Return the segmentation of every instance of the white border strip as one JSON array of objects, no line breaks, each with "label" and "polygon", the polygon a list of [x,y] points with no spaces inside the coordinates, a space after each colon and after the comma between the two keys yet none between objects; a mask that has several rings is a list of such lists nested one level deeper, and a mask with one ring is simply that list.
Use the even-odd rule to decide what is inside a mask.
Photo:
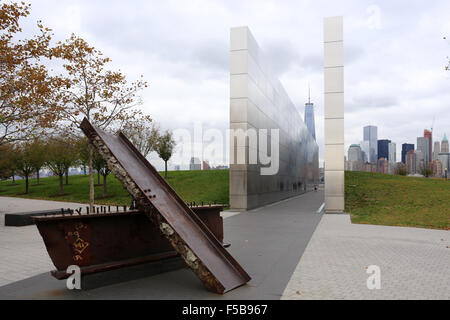
[{"label": "white border strip", "polygon": [[322,203],[322,204],[316,212],[316,213],[320,214],[322,212],[325,205],[325,203]]}]

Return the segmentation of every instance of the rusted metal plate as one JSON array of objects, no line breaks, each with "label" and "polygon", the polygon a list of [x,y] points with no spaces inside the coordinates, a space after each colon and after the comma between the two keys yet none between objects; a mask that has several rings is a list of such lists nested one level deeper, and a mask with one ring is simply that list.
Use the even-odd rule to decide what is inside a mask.
[{"label": "rusted metal plate", "polygon": [[234,258],[226,251],[218,240],[208,228],[184,202],[151,165],[122,133],[117,136],[105,132],[91,125],[85,118],[80,127],[107,163],[109,168],[121,182],[131,195],[136,199],[138,207],[146,213],[151,221],[155,223],[174,248],[183,258],[187,264],[196,274],[208,289],[217,293],[224,293],[248,282],[250,277]]},{"label": "rusted metal plate", "polygon": [[[168,241],[148,218],[146,214],[137,210],[113,212],[108,209],[101,213],[89,214],[85,211],[79,210],[69,214],[51,214],[33,217],[39,231],[43,239],[50,257],[56,268],[51,274],[60,280],[67,277],[66,271],[68,266],[75,264],[79,266],[82,274],[96,273],[128,266],[171,258],[177,255]],[[220,214],[224,206],[219,204],[213,206],[193,207],[192,209],[216,236],[219,240],[223,242],[223,223]]]},{"label": "rusted metal plate", "polygon": [[[172,256],[176,255],[172,247],[159,231],[148,219],[143,212],[131,212],[119,214],[99,214],[63,216],[49,216],[35,217],[34,220],[43,239],[50,257],[57,270],[64,274],[68,266],[74,264],[80,266],[83,274],[85,268],[108,264],[119,266],[122,262],[134,259],[138,261],[146,257],[152,258],[152,256],[167,252],[172,252]],[[98,267],[96,270],[101,271]]]}]

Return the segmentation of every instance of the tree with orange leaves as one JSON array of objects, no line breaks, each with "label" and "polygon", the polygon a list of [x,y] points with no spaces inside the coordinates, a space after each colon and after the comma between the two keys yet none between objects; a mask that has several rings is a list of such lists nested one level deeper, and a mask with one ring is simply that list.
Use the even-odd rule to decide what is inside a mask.
[{"label": "tree with orange leaves", "polygon": [[0,145],[16,141],[26,140],[35,132],[52,126],[57,118],[53,104],[47,103],[61,83],[57,78],[50,77],[42,60],[50,57],[49,45],[51,38],[51,29],[45,28],[39,20],[38,23],[39,33],[30,39],[16,39],[22,31],[19,24],[19,20],[29,15],[30,5],[23,3],[0,4],[0,140]]},{"label": "tree with orange leaves", "polygon": [[[146,82],[141,79],[129,84],[124,75],[119,71],[105,70],[110,59],[106,57],[98,50],[88,44],[85,40],[72,34],[70,38],[63,42],[59,42],[51,51],[51,55],[62,60],[65,73],[58,76],[64,84],[60,89],[58,95],[59,103],[58,111],[60,118],[71,124],[70,129],[78,130],[80,124],[85,117],[92,123],[101,129],[113,131],[118,128],[122,127],[124,123],[130,123],[132,119],[143,118],[152,121],[149,117],[145,115],[136,107],[142,103],[138,92],[147,86]],[[92,146],[90,146],[88,163],[90,179],[90,205],[92,210],[94,203],[93,152]]]}]

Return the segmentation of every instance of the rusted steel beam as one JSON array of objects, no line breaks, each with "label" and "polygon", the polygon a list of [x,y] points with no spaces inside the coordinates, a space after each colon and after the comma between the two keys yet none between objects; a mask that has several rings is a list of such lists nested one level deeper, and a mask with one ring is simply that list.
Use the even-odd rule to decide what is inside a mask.
[{"label": "rusted steel beam", "polygon": [[[169,241],[175,250],[182,256],[186,263],[200,279],[209,290],[221,294],[240,286],[249,281],[250,277],[234,258],[227,252],[211,231],[207,227],[193,212],[142,155],[122,133],[117,136],[105,132],[91,125],[85,118],[80,127],[105,161],[109,168],[137,202],[138,208],[144,211],[149,218]],[[152,190],[152,195],[143,190]]]},{"label": "rusted steel beam", "polygon": [[[57,214],[37,216],[33,218],[44,241],[47,250],[56,270],[52,271],[52,275],[59,279],[67,278],[66,270],[69,265],[75,264],[80,266],[81,274],[87,274],[101,272],[137,264],[161,260],[177,256],[171,245],[142,211],[117,212],[94,215],[65,215]],[[220,213],[224,209],[224,205],[213,207],[202,207],[196,208],[195,212],[221,242],[223,239],[223,223]]]}]

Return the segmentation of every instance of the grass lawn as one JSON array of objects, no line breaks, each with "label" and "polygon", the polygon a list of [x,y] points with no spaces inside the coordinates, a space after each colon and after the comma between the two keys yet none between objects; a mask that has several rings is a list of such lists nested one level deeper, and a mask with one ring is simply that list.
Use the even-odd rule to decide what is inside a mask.
[{"label": "grass lawn", "polygon": [[[229,200],[229,189],[228,184],[229,174],[229,170],[207,170],[203,171],[169,171],[167,180],[174,190],[186,201],[199,203],[203,200],[205,203],[217,201],[217,203],[228,204]],[[40,185],[36,185],[36,179],[30,179],[30,185],[29,194],[24,194],[25,190],[25,180],[16,180],[16,185],[12,185],[12,181],[0,181],[0,196],[4,196],[74,202],[85,203],[89,203],[89,176],[78,175],[69,177],[69,185],[64,185],[64,196],[57,196],[59,189],[59,182],[58,177],[40,178]],[[103,191],[103,186],[95,186],[95,204],[130,205],[131,199],[127,192],[116,178],[112,174],[108,176],[107,185],[109,197],[102,199]],[[94,183],[98,183],[96,174],[94,178]]]},{"label": "grass lawn", "polygon": [[350,213],[352,222],[357,223],[398,226],[417,227],[450,230],[450,181],[427,178],[420,178],[365,172],[345,172],[345,210]]},{"label": "grass lawn", "polygon": [[[362,172],[345,172],[345,210],[351,214],[352,223],[432,228],[450,230],[450,181]],[[167,181],[185,201],[206,202],[229,203],[229,170],[209,170],[207,171],[172,171],[168,173]],[[58,177],[41,178],[41,185],[36,185],[36,179],[30,179],[30,194],[23,194],[25,190],[24,180],[16,180],[17,185],[11,185],[12,181],[0,181],[0,196],[9,196],[27,198],[87,203],[89,198],[88,176],[69,176],[69,185],[64,187],[65,196],[55,196],[59,191]],[[102,199],[103,186],[95,186],[96,204],[129,205],[131,200],[127,192],[113,175],[108,175],[108,198]]]}]

